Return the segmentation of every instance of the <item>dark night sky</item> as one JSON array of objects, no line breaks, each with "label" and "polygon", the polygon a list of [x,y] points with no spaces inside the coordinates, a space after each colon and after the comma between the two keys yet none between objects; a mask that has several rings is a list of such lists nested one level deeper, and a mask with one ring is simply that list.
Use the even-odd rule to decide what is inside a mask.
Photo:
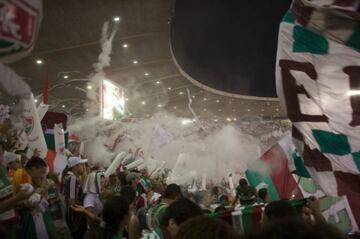
[{"label": "dark night sky", "polygon": [[171,23],[171,44],[176,58],[183,70],[202,84],[221,91],[243,95],[270,97],[276,96],[275,85],[275,65],[278,28],[280,21],[290,5],[291,0],[178,0],[175,4],[175,11]]}]

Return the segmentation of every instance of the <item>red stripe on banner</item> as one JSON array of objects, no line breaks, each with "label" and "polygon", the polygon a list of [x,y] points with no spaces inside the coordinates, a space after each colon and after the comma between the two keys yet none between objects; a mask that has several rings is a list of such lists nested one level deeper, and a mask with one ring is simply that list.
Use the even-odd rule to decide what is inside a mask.
[{"label": "red stripe on banner", "polygon": [[262,211],[263,205],[258,205],[253,208],[252,221],[252,226],[253,224],[252,230],[255,230],[260,228],[262,216]]},{"label": "red stripe on banner", "polygon": [[332,166],[330,160],[316,148],[312,150],[310,148],[307,144],[304,143],[304,149],[303,153],[304,165],[309,167],[316,168],[314,169],[318,172],[328,171],[332,171]]},{"label": "red stripe on banner", "polygon": [[46,131],[46,129],[54,129],[54,125],[57,124],[62,123],[65,132],[67,129],[67,116],[65,113],[61,113],[57,112],[47,111],[41,122],[43,130]]},{"label": "red stripe on banner", "polygon": [[354,174],[336,171],[334,174],[337,183],[338,189],[338,194],[341,195],[346,195],[355,220],[359,228],[360,226],[360,175],[356,175]]},{"label": "red stripe on banner", "polygon": [[49,149],[47,153],[46,160],[49,167],[50,172],[54,172],[54,163],[56,155],[56,151],[55,153],[54,151]]},{"label": "red stripe on banner", "polygon": [[276,143],[272,148],[265,152],[261,158],[267,166],[269,170],[269,174],[278,192],[280,199],[291,199],[293,192],[295,196],[294,198],[299,199],[303,198],[303,197],[297,183],[289,170],[288,165],[288,158],[286,154],[280,145]]},{"label": "red stripe on banner", "polygon": [[45,81],[44,84],[43,101],[44,104],[48,104],[49,91],[49,87],[50,73],[50,65],[49,63],[46,71]]}]

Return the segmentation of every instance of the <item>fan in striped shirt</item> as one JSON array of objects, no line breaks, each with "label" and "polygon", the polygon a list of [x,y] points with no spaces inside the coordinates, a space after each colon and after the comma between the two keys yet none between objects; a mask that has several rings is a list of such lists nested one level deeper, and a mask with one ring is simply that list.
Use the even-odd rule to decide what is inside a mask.
[{"label": "fan in striped shirt", "polygon": [[181,224],[189,219],[203,214],[201,208],[196,204],[190,200],[185,198],[181,198],[176,201],[169,206],[166,210],[163,217],[163,224],[148,233],[144,233],[142,239],[169,239],[173,238],[176,234]]}]

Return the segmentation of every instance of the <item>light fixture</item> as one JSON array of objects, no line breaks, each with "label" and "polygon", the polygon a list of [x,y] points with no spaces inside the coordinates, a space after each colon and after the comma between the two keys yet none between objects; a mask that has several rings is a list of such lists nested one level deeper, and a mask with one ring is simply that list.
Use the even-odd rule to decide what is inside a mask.
[{"label": "light fixture", "polygon": [[223,110],[219,109],[217,110],[220,112]]},{"label": "light fixture", "polygon": [[37,103],[39,101],[36,99],[34,99],[34,102]]},{"label": "light fixture", "polygon": [[90,109],[86,109],[87,113],[89,110]]},{"label": "light fixture", "polygon": [[181,123],[183,124],[181,125],[187,125],[192,123],[196,121],[195,120],[189,119],[183,119]]},{"label": "light fixture", "polygon": [[38,59],[37,61],[36,59],[36,64],[40,64],[39,65],[43,63],[44,62],[40,59]]},{"label": "light fixture", "polygon": [[172,88],[170,87],[168,87],[169,92]]},{"label": "light fixture", "polygon": [[206,112],[208,110],[205,108],[202,110]]},{"label": "light fixture", "polygon": [[60,107],[64,108],[67,106],[63,105]]},{"label": "light fixture", "polygon": [[63,77],[64,79],[68,79],[70,77],[68,75],[64,75]]},{"label": "light fixture", "polygon": [[217,99],[216,102],[217,103],[219,103],[221,101]]},{"label": "light fixture", "polygon": [[207,98],[203,98],[204,101],[207,101]]},{"label": "light fixture", "polygon": [[262,112],[264,112],[264,109],[261,109]]},{"label": "light fixture", "polygon": [[233,121],[237,121],[237,118],[233,118]]},{"label": "light fixture", "polygon": [[279,108],[276,108],[276,111],[279,111]]},{"label": "light fixture", "polygon": [[356,95],[360,95],[360,90],[351,90],[349,91],[348,91],[347,95],[352,96]]},{"label": "light fixture", "polygon": [[120,17],[117,16],[112,19],[116,22],[119,22],[120,21]]},{"label": "light fixture", "polygon": [[92,89],[92,86],[91,85],[87,85],[87,89],[90,89],[88,90]]},{"label": "light fixture", "polygon": [[144,73],[145,76],[149,76],[150,74],[147,72]]},{"label": "light fixture", "polygon": [[156,84],[160,84],[161,82],[160,81],[156,81]]},{"label": "light fixture", "polygon": [[128,44],[124,43],[126,44],[123,44],[123,48],[128,48]]},{"label": "light fixture", "polygon": [[181,91],[180,90],[179,95],[183,95],[183,92]]},{"label": "light fixture", "polygon": [[134,59],[133,64],[138,64],[138,62],[139,61],[135,60]]},{"label": "light fixture", "polygon": [[160,104],[159,103],[157,107],[160,108],[163,106]]},{"label": "light fixture", "polygon": [[195,95],[192,95],[193,100],[195,97]]},{"label": "light fixture", "polygon": [[175,106],[172,108],[176,110],[178,108]]},{"label": "light fixture", "polygon": [[142,101],[141,104],[144,105],[147,103],[144,101]]},{"label": "light fixture", "polygon": [[214,122],[218,122],[218,119],[214,119]]},{"label": "light fixture", "polygon": [[246,110],[249,112],[252,110],[250,109]]},{"label": "light fixture", "polygon": [[125,101],[129,101],[129,98],[125,98]]},{"label": "light fixture", "polygon": [[226,118],[226,121],[231,122],[231,118]]}]

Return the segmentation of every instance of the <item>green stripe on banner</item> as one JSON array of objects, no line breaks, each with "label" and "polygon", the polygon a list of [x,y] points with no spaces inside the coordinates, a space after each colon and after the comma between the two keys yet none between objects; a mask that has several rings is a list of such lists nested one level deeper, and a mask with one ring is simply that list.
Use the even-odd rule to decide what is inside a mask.
[{"label": "green stripe on banner", "polygon": [[248,181],[251,186],[256,187],[262,183],[264,183],[268,185],[268,190],[270,198],[270,201],[279,200],[280,198],[275,186],[270,176],[270,175],[263,173],[261,174],[257,172],[250,170],[246,170],[245,174]]},{"label": "green stripe on banner", "polygon": [[[51,134],[48,133],[44,134],[45,139],[48,149],[55,151],[55,145],[54,134],[50,133]],[[65,145],[67,148],[68,143],[68,139],[69,135],[68,132],[65,132],[64,136],[65,138]]]},{"label": "green stripe on banner", "polygon": [[354,161],[359,171],[360,171],[360,152],[357,152],[352,154],[353,158]]},{"label": "green stripe on banner", "polygon": [[242,222],[245,235],[246,233],[250,233],[256,231],[256,229],[260,228],[261,221],[263,208],[263,205],[258,205],[254,206],[247,206],[243,209],[242,210]]},{"label": "green stripe on banner", "polygon": [[360,51],[360,24],[358,24],[358,25],[353,33],[346,43],[346,45],[358,51]]},{"label": "green stripe on banner", "polygon": [[217,213],[213,212],[207,215],[211,218],[220,218],[224,216],[226,214],[223,212],[215,212]]},{"label": "green stripe on banner", "polygon": [[46,230],[48,234],[49,235],[53,235],[54,229],[52,221],[49,210],[47,209],[43,214],[43,218]]},{"label": "green stripe on banner", "polygon": [[246,206],[242,211],[242,222],[244,230],[245,233],[250,232],[253,227],[252,215],[253,211],[253,206]]},{"label": "green stripe on banner", "polygon": [[312,178],[311,177],[309,173],[303,163],[303,161],[298,152],[293,152],[292,157],[293,158],[296,170],[296,174],[299,176],[308,178]]},{"label": "green stripe on banner", "polygon": [[326,38],[305,28],[301,26],[296,25],[293,30],[293,39],[294,37],[293,50],[294,52],[307,53],[323,55],[328,54],[329,46],[329,44]]},{"label": "green stripe on banner", "polygon": [[24,232],[26,232],[26,237],[23,238],[35,239],[37,238],[36,233],[36,229],[32,214],[30,213],[26,210],[22,210],[20,213],[20,219],[23,233]]},{"label": "green stripe on banner", "polygon": [[329,215],[328,222],[330,224],[334,225],[342,231],[345,232],[350,232],[352,229],[352,224],[351,219],[350,219],[346,210],[347,209],[343,209],[337,212],[337,218],[333,215]]},{"label": "green stripe on banner", "polygon": [[299,181],[299,185],[306,193],[311,194],[315,194],[319,189],[319,187],[313,182],[312,178],[307,178],[301,177]]},{"label": "green stripe on banner", "polygon": [[326,131],[315,129],[312,130],[313,135],[320,147],[321,152],[324,153],[328,153],[338,155],[344,155],[349,154],[351,153],[350,144],[349,144],[347,136],[342,134],[337,134],[327,131]]},{"label": "green stripe on banner", "polygon": [[0,40],[0,48],[3,48],[12,46],[14,43],[10,42],[11,41]]},{"label": "green stripe on banner", "polygon": [[284,22],[291,23],[295,23],[295,20],[292,12],[289,10],[284,16],[282,20]]},{"label": "green stripe on banner", "polygon": [[287,200],[288,203],[294,207],[304,206],[306,203],[306,199],[302,199],[300,200]]}]

